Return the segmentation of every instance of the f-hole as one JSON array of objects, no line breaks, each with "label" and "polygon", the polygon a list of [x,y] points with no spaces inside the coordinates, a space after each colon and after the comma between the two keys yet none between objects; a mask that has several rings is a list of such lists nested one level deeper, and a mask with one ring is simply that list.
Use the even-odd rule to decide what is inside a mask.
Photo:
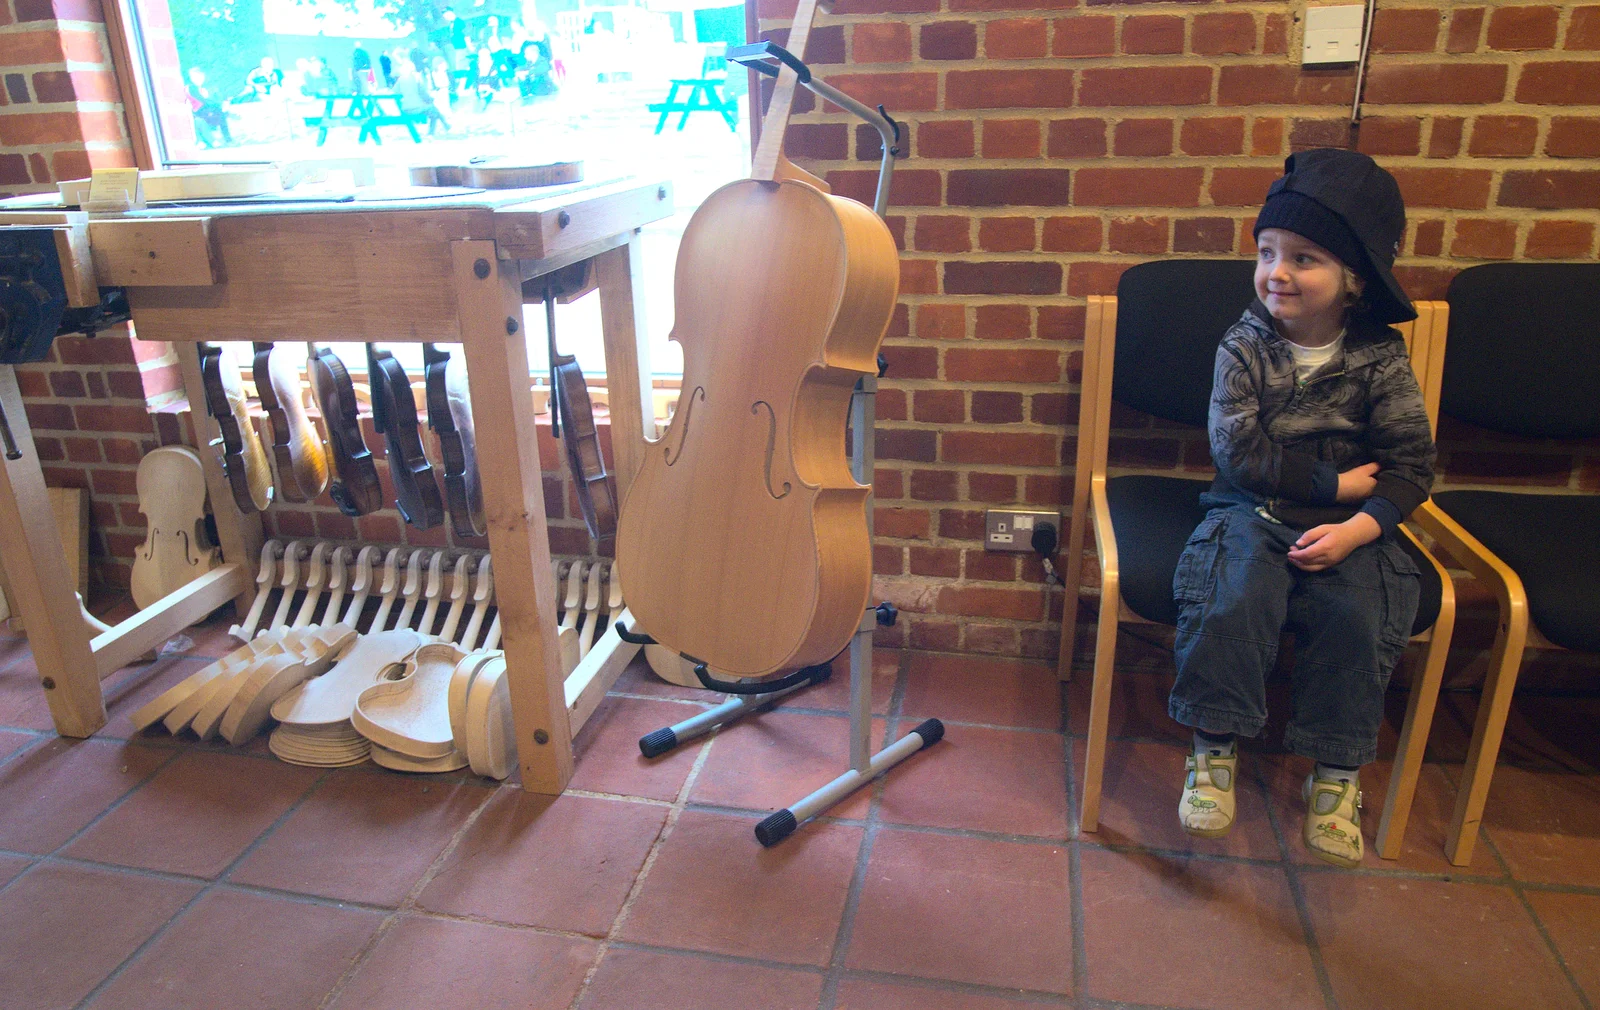
[{"label": "f-hole", "polygon": [[775,492],[772,485],[772,465],[775,448],[776,430],[775,412],[768,402],[761,400],[753,402],[751,410],[753,414],[759,413],[758,408],[765,407],[769,415],[769,426],[768,443],[765,458],[765,484],[770,496],[776,500],[780,500],[788,495],[791,490],[791,484],[785,480],[782,486],[782,494]]},{"label": "f-hole", "polygon": [[683,407],[681,431],[676,454],[670,446],[664,448],[664,458],[667,466],[672,466],[680,459],[687,437],[693,407],[696,397],[703,401],[705,396],[703,387],[697,386],[687,399],[687,404]]}]

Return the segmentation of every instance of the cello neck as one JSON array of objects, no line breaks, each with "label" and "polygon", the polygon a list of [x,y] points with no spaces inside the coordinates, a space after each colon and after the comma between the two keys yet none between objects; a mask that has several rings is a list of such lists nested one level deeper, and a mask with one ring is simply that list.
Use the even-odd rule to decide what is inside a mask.
[{"label": "cello neck", "polygon": [[[753,158],[751,178],[761,181],[771,181],[782,178],[786,174],[779,163],[786,163],[782,150],[784,137],[798,81],[795,71],[787,66],[782,66],[778,75],[768,110],[762,122],[759,144]],[[804,61],[806,44],[819,0],[799,0],[785,48],[800,60]]]}]

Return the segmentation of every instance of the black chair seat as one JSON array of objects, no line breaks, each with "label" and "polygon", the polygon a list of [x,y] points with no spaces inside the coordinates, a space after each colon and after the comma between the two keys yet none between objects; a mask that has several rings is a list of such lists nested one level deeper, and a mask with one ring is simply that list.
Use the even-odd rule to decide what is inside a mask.
[{"label": "black chair seat", "polygon": [[1528,596],[1530,620],[1551,643],[1575,650],[1600,651],[1600,534],[1600,495],[1555,495],[1476,491],[1451,491],[1434,495],[1435,503],[1520,576]]},{"label": "black chair seat", "polygon": [[[1118,547],[1122,597],[1131,611],[1147,620],[1171,626],[1177,623],[1177,606],[1171,593],[1176,564],[1187,540],[1206,513],[1197,500],[1210,485],[1211,481],[1144,475],[1129,475],[1107,479],[1107,496]],[[1422,574],[1418,612],[1413,625],[1413,635],[1427,630],[1438,618],[1442,588],[1437,570],[1407,538],[1401,537],[1401,545],[1410,554]]]}]

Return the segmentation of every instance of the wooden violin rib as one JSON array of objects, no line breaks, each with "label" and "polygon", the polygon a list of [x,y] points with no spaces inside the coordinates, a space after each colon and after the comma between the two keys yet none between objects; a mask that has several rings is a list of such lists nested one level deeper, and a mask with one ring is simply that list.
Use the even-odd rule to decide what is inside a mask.
[{"label": "wooden violin rib", "polygon": [[421,441],[416,405],[409,378],[391,353],[368,344],[367,349],[375,428],[385,437],[387,463],[396,494],[396,505],[406,523],[421,529],[429,529],[443,522],[444,510],[432,469]]},{"label": "wooden violin rib", "polygon": [[277,489],[285,501],[308,502],[318,497],[328,485],[328,464],[321,441],[307,414],[301,399],[299,371],[290,358],[288,347],[280,349],[273,343],[256,343],[253,372],[259,398],[269,420],[272,433],[272,449],[278,472]]},{"label": "wooden violin rib", "polygon": [[216,421],[220,432],[221,460],[236,507],[247,514],[266,509],[273,499],[272,477],[267,457],[251,421],[237,367],[222,348],[200,343],[198,347],[207,411]]},{"label": "wooden violin rib", "polygon": [[203,466],[197,453],[184,446],[166,446],[153,449],[140,462],[136,477],[140,511],[146,516],[147,534],[144,544],[136,551],[131,580],[131,592],[137,606],[143,609],[220,564],[220,551],[202,544],[206,495]]},{"label": "wooden violin rib", "polygon": [[382,509],[384,501],[375,463],[361,433],[358,408],[353,385],[346,367],[332,350],[324,348],[309,355],[307,368],[313,393],[323,420],[328,442],[328,458],[333,472],[327,491],[343,513],[350,516],[364,515]]},{"label": "wooden violin rib", "polygon": [[380,682],[362,691],[357,700],[351,721],[355,729],[377,745],[411,758],[427,760],[449,757],[455,749],[449,716],[448,699],[452,673],[467,654],[449,642],[421,645],[406,664],[404,675],[396,680]]}]

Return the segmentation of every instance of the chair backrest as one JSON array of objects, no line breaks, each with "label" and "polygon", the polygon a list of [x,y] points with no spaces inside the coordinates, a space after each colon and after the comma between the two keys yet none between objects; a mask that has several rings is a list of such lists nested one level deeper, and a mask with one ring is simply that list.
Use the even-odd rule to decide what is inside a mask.
[{"label": "chair backrest", "polygon": [[1123,273],[1118,285],[1112,398],[1117,402],[1168,420],[1204,427],[1207,419],[1216,351],[1223,335],[1240,317],[1253,298],[1254,259],[1168,260],[1137,264]]},{"label": "chair backrest", "polygon": [[1448,350],[1443,365],[1441,404],[1443,413],[1496,432],[1529,437],[1586,438],[1600,436],[1600,275],[1600,264],[1514,264],[1474,266],[1456,275],[1449,288]]}]

